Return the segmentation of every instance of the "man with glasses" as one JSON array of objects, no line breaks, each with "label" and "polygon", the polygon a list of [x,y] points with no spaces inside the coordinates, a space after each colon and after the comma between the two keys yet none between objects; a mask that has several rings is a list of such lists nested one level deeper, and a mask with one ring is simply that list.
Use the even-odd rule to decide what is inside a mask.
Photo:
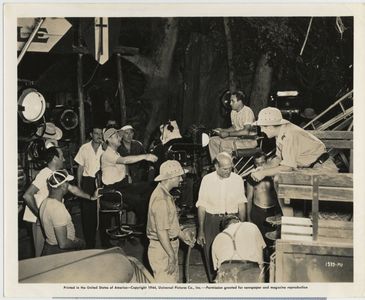
[{"label": "man with glasses", "polygon": [[231,94],[230,103],[232,110],[230,115],[231,119],[232,126],[227,129],[217,128],[213,130],[219,135],[212,137],[209,141],[209,149],[210,155],[212,162],[219,152],[225,151],[231,153],[235,149],[243,149],[254,148],[258,145],[255,139],[244,139],[238,138],[244,135],[250,135],[251,124],[255,121],[255,117],[253,112],[250,107],[246,105],[247,100],[245,94],[239,91]]},{"label": "man with glasses", "polygon": [[231,155],[226,152],[220,152],[214,160],[214,164],[216,171],[204,176],[202,180],[199,192],[199,197],[196,206],[198,209],[198,216],[199,226],[197,240],[198,244],[203,247],[209,282],[213,282],[214,277],[214,273],[211,255],[211,246],[215,238],[220,231],[220,224],[224,216],[231,214],[237,215],[241,221],[245,221],[246,217],[246,206],[247,201],[245,194],[244,184],[242,178],[238,175],[232,172],[233,164]]}]

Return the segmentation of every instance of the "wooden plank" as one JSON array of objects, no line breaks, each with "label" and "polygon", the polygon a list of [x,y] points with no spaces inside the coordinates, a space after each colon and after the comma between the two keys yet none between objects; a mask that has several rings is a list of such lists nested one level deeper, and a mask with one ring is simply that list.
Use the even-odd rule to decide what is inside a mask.
[{"label": "wooden plank", "polygon": [[318,238],[320,236],[328,238],[341,238],[353,240],[353,230],[349,230],[336,228],[318,228]]},{"label": "wooden plank", "polygon": [[[319,200],[333,201],[348,202],[353,202],[353,188],[329,187],[324,187],[320,186],[319,189]],[[278,198],[289,198],[292,200],[297,199],[308,200],[312,200],[313,195],[312,194],[312,186],[290,185],[286,185],[282,184],[284,185],[279,185],[278,192]]]},{"label": "wooden plank", "polygon": [[312,226],[312,221],[308,218],[296,217],[292,217],[282,216],[281,221],[282,221],[282,225],[286,224],[291,225]]},{"label": "wooden plank", "polygon": [[353,138],[353,132],[351,131],[328,131],[310,130],[305,130],[320,139],[335,139],[352,140]]},{"label": "wooden plank", "polygon": [[343,238],[339,239],[338,237],[333,237],[319,236],[317,241],[322,243],[333,244],[335,239],[336,245],[338,247],[340,247],[342,245],[352,245],[353,243],[353,239],[351,238],[352,239],[347,238]]},{"label": "wooden plank", "polygon": [[319,188],[319,199],[322,200],[332,201],[349,202],[353,202],[353,189],[351,188],[337,187],[326,187],[322,186],[320,187]]},{"label": "wooden plank", "polygon": [[310,235],[303,235],[293,234],[281,233],[281,238],[282,240],[299,241],[312,241],[312,236]]},{"label": "wooden plank", "polygon": [[316,242],[312,241],[304,241],[301,243],[294,241],[286,241],[281,239],[276,241],[276,250],[280,250],[282,252],[291,253],[295,252],[296,253],[311,254],[326,255],[330,254],[334,255],[353,256],[353,242],[346,243],[342,242],[335,238],[328,238],[325,240],[321,240]]},{"label": "wooden plank", "polygon": [[279,184],[278,191],[278,197],[280,198],[301,199],[308,200],[312,200],[312,186],[306,185],[299,185],[289,184],[291,185],[285,184]]},{"label": "wooden plank", "polygon": [[353,141],[351,140],[320,140],[323,142],[327,149],[333,148],[338,149],[353,149]]},{"label": "wooden plank", "polygon": [[283,281],[284,273],[284,257],[283,259],[284,250],[283,252],[285,245],[284,247],[283,243],[278,243],[279,240],[277,240],[275,244],[276,254],[275,274],[275,282],[281,282]]},{"label": "wooden plank", "polygon": [[[306,226],[302,226],[288,225],[282,224],[281,233],[282,234],[291,234],[308,235],[312,235],[313,231],[312,227]],[[336,228],[335,230],[337,230]]]},{"label": "wooden plank", "polygon": [[352,188],[353,186],[353,174],[351,173],[337,173],[339,174],[325,175],[318,175],[319,185],[322,186],[337,187],[341,187]]},{"label": "wooden plank", "polygon": [[284,172],[278,174],[278,183],[281,184],[310,185],[312,185],[312,176],[319,176],[319,181],[320,185],[352,187],[353,185],[353,173],[346,173],[324,174],[307,174],[302,171],[295,171],[293,172]]},{"label": "wooden plank", "polygon": [[280,184],[282,183],[287,184],[306,185],[311,185],[312,181],[312,175],[308,174],[305,174],[301,172],[281,172],[283,173],[279,173],[277,177],[278,179],[278,183]]},{"label": "wooden plank", "polygon": [[318,234],[318,223],[319,203],[319,185],[318,176],[314,176],[313,179],[313,194],[312,209],[312,213],[313,221],[312,219],[313,225],[313,240],[317,240]]},{"label": "wooden plank", "polygon": [[353,230],[353,222],[348,221],[332,220],[319,219],[319,228],[336,228],[348,230]]},{"label": "wooden plank", "polygon": [[349,172],[351,172],[352,174],[353,170],[353,149],[351,149],[350,152],[350,161]]}]

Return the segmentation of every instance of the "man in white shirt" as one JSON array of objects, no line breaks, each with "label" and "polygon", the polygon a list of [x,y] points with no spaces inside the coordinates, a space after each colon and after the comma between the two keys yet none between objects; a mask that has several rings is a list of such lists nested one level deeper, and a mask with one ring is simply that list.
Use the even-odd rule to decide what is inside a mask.
[{"label": "man in white shirt", "polygon": [[43,250],[42,256],[83,249],[86,246],[84,241],[76,237],[75,232],[75,228],[72,219],[63,202],[63,197],[68,191],[69,181],[73,181],[74,177],[70,175],[64,170],[57,170],[51,174],[47,181],[49,192],[49,196],[43,200],[39,209],[41,222],[45,233],[46,239]]},{"label": "man in white shirt", "polygon": [[264,262],[264,249],[266,245],[258,227],[254,224],[249,222],[241,222],[237,216],[233,215],[227,215],[222,221],[221,227],[223,231],[216,236],[212,245],[212,258],[215,271],[219,270],[215,281],[219,283],[228,282],[242,283],[247,282],[263,282],[264,278],[263,274]]},{"label": "man in white shirt", "polygon": [[[64,157],[61,149],[54,147],[46,149],[42,156],[47,164],[47,166],[40,171],[32,183],[24,193],[23,198],[26,204],[23,220],[32,223],[32,228],[35,251],[35,256],[38,257],[41,255],[45,240],[43,234],[38,218],[39,208],[43,200],[47,198],[49,194],[47,184],[47,180],[54,170],[63,169]],[[68,185],[68,191],[81,198],[92,200],[96,200],[97,196],[91,196],[78,188],[78,186]]]},{"label": "man in white shirt", "polygon": [[[157,157],[152,154],[131,155],[123,157],[117,152],[117,150],[121,143],[121,138],[118,132],[115,128],[109,128],[104,133],[104,139],[107,144],[107,148],[103,153],[101,157],[102,181],[106,188],[115,189],[121,192],[123,196],[123,200],[128,205],[130,209],[134,211],[140,224],[145,224],[147,216],[148,202],[150,196],[154,188],[152,184],[147,182],[133,183],[129,183],[126,174],[126,165],[135,163],[144,160],[152,162],[157,161]],[[102,226],[108,226],[109,220],[104,218]]]},{"label": "man in white shirt", "polygon": [[227,152],[220,152],[214,160],[216,171],[204,176],[202,180],[199,192],[199,197],[196,206],[198,209],[198,216],[199,226],[197,240],[198,244],[202,246],[204,250],[205,258],[208,274],[209,281],[213,283],[214,273],[211,257],[211,246],[215,237],[220,231],[220,224],[223,218],[227,214],[236,214],[243,222],[246,218],[246,206],[247,200],[245,196],[244,184],[242,178],[238,175],[232,172],[233,165],[232,158]]},{"label": "man in white shirt", "polygon": [[[88,194],[93,195],[96,189],[95,180],[96,173],[100,170],[100,160],[103,152],[101,144],[102,144],[102,127],[93,126],[90,133],[91,140],[81,146],[74,160],[78,163],[77,177],[78,181],[78,186]],[[81,211],[83,232],[86,244],[86,248],[90,249],[95,248],[95,241],[97,222],[97,203],[94,201],[90,201],[85,199],[81,201]]]},{"label": "man in white shirt", "polygon": [[231,154],[233,150],[237,149],[241,149],[254,148],[258,145],[255,139],[242,139],[238,137],[245,135],[250,135],[251,124],[255,121],[255,117],[253,112],[249,106],[245,105],[246,97],[244,93],[240,91],[231,94],[230,104],[232,109],[231,114],[231,118],[232,126],[226,129],[218,128],[214,129],[218,136],[211,137],[209,141],[209,149],[211,160],[213,161],[217,154],[223,151],[227,152]]}]

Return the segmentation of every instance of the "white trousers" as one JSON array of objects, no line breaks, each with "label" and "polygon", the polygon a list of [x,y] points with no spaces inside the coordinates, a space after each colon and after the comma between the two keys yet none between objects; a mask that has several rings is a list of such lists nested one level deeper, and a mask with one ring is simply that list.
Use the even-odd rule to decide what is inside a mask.
[{"label": "white trousers", "polygon": [[246,139],[242,139],[235,137],[220,138],[219,136],[215,136],[210,138],[209,143],[209,149],[211,160],[213,160],[217,155],[219,153],[224,151],[229,153],[230,155],[234,150],[241,149],[249,149],[257,147],[257,141],[255,140]]}]

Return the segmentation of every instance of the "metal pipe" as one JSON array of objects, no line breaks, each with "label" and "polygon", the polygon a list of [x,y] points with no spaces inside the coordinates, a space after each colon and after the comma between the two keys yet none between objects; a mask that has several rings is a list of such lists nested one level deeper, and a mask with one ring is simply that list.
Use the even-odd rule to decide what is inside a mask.
[{"label": "metal pipe", "polygon": [[123,80],[122,68],[121,59],[121,54],[119,53],[118,52],[116,56],[117,62],[118,82],[118,86],[119,96],[121,124],[123,127],[126,123],[126,101],[124,89]]},{"label": "metal pipe", "polygon": [[26,52],[31,44],[41,26],[45,20],[45,18],[42,18],[38,19],[37,17],[36,21],[37,19],[38,24],[36,24],[32,32],[27,41],[23,47],[17,59],[17,64],[19,64],[24,56]]},{"label": "metal pipe", "polygon": [[[78,54],[77,67],[77,88],[78,92],[79,110],[79,115],[80,125],[79,127],[80,131],[80,142],[82,145],[85,141],[85,119],[84,100],[83,79],[83,68],[82,61],[83,55],[80,51]],[[78,45],[81,46],[81,33],[82,35],[81,26],[81,20],[79,20],[78,29]]]}]

